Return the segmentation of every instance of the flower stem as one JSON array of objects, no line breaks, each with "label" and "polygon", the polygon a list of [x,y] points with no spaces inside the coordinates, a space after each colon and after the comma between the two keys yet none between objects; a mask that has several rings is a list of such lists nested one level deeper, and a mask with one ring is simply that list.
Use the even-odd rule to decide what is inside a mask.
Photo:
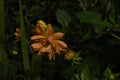
[{"label": "flower stem", "polygon": [[25,28],[23,15],[22,8],[22,4],[21,0],[19,0],[19,15],[20,23],[21,37],[21,47],[22,51],[23,63],[24,71],[26,75],[25,77],[26,79],[24,80],[30,80],[30,76],[28,76],[30,73],[30,67],[29,56],[28,49],[26,41],[26,35]]},{"label": "flower stem", "polygon": [[[8,64],[8,60],[7,55],[5,49],[5,39],[4,26],[4,0],[0,0],[0,70],[1,68],[0,73],[1,75],[0,76],[0,80],[1,80],[1,78],[2,76],[2,79],[6,79],[7,71],[6,67]],[[2,68],[2,66],[3,66],[3,67]]]},{"label": "flower stem", "polygon": [[87,11],[82,1],[80,0],[79,0],[80,4],[81,8],[82,6],[83,11],[87,12]]}]

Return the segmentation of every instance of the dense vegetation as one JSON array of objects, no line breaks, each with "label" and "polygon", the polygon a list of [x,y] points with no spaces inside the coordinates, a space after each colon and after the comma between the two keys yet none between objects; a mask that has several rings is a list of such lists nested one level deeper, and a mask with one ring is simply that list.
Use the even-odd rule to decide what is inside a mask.
[{"label": "dense vegetation", "polygon": [[[0,58],[0,80],[120,80],[120,66],[119,62],[120,54],[120,5],[119,7],[120,1],[118,0],[0,0]],[[39,45],[35,43],[41,44]],[[37,34],[37,39],[36,37]],[[39,39],[38,37],[39,34]]]}]

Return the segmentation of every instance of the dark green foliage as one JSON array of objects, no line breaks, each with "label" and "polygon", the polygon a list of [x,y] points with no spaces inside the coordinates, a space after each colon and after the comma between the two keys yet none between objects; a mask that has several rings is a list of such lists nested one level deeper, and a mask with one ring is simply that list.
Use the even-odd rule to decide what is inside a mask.
[{"label": "dark green foliage", "polygon": [[56,12],[56,16],[57,20],[63,27],[68,26],[69,22],[70,24],[71,19],[70,15],[66,12],[61,10],[59,10]]},{"label": "dark green foliage", "polygon": [[101,18],[100,14],[99,14],[95,12],[80,12],[75,15],[80,19],[80,22],[84,22],[88,23],[93,24],[95,31],[96,32],[98,33],[103,31],[103,29],[105,29],[107,27],[112,27],[111,23],[108,22],[104,20],[101,20]]},{"label": "dark green foliage", "polygon": [[[0,80],[119,80],[120,78],[120,41],[120,25],[118,18],[119,14],[119,10],[117,2],[120,0],[0,0],[0,16],[1,14],[0,21]],[[53,28],[54,28],[55,32],[63,32],[66,34],[62,40],[67,44],[70,49],[74,51],[74,57],[70,60],[64,60],[64,54],[60,55],[56,55],[56,59],[49,61],[47,55],[38,56],[36,52],[32,49],[31,45],[32,41],[31,42],[30,37],[35,34],[32,32],[38,20],[42,20],[48,23],[52,24]],[[18,42],[15,41],[15,37],[14,32],[17,27],[21,29],[21,36]]]}]

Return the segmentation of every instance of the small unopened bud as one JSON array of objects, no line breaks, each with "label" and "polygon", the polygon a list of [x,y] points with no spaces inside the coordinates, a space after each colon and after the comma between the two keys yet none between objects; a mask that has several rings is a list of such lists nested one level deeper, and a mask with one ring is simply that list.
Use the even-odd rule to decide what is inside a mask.
[{"label": "small unopened bud", "polygon": [[74,55],[74,51],[70,50],[66,52],[68,53],[65,54],[65,60],[71,60],[72,59]]}]

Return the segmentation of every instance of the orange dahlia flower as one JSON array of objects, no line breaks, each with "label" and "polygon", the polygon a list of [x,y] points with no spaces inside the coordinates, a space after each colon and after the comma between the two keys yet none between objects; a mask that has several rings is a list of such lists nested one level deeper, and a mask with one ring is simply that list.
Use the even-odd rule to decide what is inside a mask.
[{"label": "orange dahlia flower", "polygon": [[32,48],[37,51],[38,51],[38,55],[41,55],[45,53],[48,53],[49,60],[55,59],[55,53],[59,54],[60,55],[62,51],[66,51],[67,50],[67,46],[65,42],[64,44],[64,42],[60,40],[64,35],[64,33],[60,32],[54,33],[54,31],[51,25],[51,24],[46,25],[45,22],[44,22],[40,20],[40,22],[39,20],[34,30],[35,34],[35,35],[31,37],[31,40],[35,41],[35,43],[31,44]]}]

